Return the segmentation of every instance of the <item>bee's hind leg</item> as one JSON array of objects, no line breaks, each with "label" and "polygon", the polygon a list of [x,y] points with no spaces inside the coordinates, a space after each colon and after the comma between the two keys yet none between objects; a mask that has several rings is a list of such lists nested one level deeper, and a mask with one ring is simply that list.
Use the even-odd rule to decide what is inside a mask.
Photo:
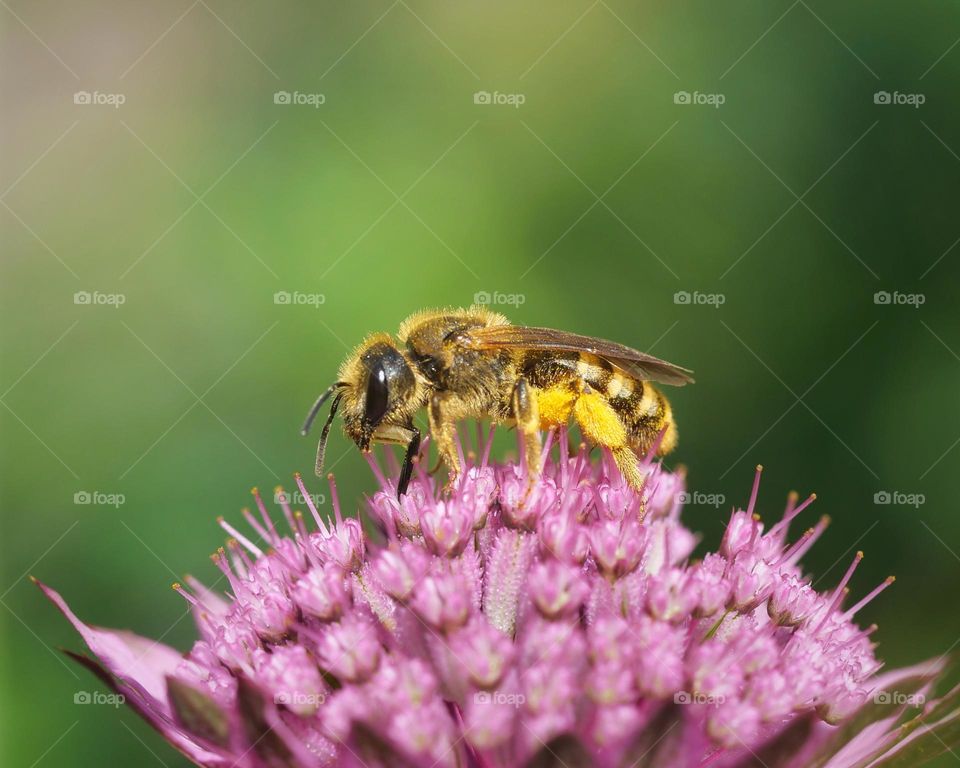
[{"label": "bee's hind leg", "polygon": [[523,503],[527,500],[540,474],[541,455],[542,447],[540,433],[540,423],[536,392],[526,379],[520,378],[514,387],[512,399],[513,412],[518,432],[522,436],[527,472],[527,486],[523,499]]},{"label": "bee's hind leg", "polygon": [[636,455],[629,444],[629,437],[625,426],[610,403],[596,391],[585,384],[583,390],[577,399],[573,409],[574,417],[583,435],[592,443],[610,450],[619,470],[630,487],[639,492],[643,486],[644,478]]}]

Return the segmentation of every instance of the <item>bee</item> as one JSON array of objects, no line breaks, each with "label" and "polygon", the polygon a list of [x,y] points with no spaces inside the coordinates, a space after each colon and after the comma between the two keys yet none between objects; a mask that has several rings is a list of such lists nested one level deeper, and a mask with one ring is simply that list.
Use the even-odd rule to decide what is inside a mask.
[{"label": "bee", "polygon": [[628,485],[639,490],[644,479],[637,458],[655,446],[658,456],[670,452],[677,443],[677,430],[669,401],[651,382],[681,386],[693,381],[691,371],[614,342],[551,329],[513,325],[502,315],[477,306],[468,309],[430,310],[415,313],[402,323],[395,339],[386,333],[371,334],[352,352],[340,368],[337,380],[315,401],[301,431],[305,436],[328,397],[334,398],[317,446],[316,471],[321,474],[330,427],[339,409],[345,434],[365,453],[373,443],[397,444],[407,447],[397,488],[398,498],[406,492],[422,437],[413,417],[426,408],[430,432],[449,475],[447,488],[454,486],[461,470],[456,444],[456,424],[463,419],[488,419],[496,424],[514,425],[522,437],[530,487],[538,477],[541,451],[540,430],[576,422],[585,440],[609,450]]}]

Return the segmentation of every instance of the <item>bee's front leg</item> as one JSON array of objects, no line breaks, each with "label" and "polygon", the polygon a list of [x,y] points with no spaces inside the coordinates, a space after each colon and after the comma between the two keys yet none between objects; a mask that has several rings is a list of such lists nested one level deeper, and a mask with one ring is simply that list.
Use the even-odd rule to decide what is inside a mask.
[{"label": "bee's front leg", "polygon": [[530,494],[540,474],[540,468],[542,448],[540,434],[540,422],[536,392],[526,379],[520,378],[515,385],[512,398],[513,411],[518,431],[522,435],[527,471],[527,486],[524,498],[524,502]]},{"label": "bee's front leg", "polygon": [[461,470],[458,454],[456,450],[456,423],[450,411],[450,404],[445,394],[437,392],[432,395],[428,408],[428,416],[431,435],[436,442],[440,461],[448,467],[448,479],[443,490],[444,494],[449,494],[455,486]]},{"label": "bee's front leg", "polygon": [[418,457],[421,440],[420,431],[411,422],[407,426],[395,425],[390,425],[378,428],[373,437],[373,442],[401,445],[406,447],[403,465],[398,480],[397,493],[398,499],[406,493],[412,474],[414,460]]}]

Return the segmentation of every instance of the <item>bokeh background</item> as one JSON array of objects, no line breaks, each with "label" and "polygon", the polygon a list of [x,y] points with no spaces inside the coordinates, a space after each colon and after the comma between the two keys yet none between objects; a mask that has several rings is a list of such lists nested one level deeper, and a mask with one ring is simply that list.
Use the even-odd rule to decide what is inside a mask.
[{"label": "bokeh background", "polygon": [[[141,765],[184,763],[129,711],[73,702],[99,685],[56,651],[83,645],[26,578],[30,573],[59,588],[84,618],[189,648],[194,631],[169,583],[186,572],[213,580],[208,556],[222,539],[215,516],[237,516],[252,484],[268,489],[312,467],[315,442],[298,437],[299,422],[350,347],[371,330],[394,330],[405,314],[423,307],[489,301],[517,322],[553,326],[615,339],[696,369],[697,385],[672,392],[682,443],[669,463],[686,463],[694,496],[685,518],[713,547],[732,504],[745,503],[755,464],[765,464],[760,510],[777,515],[790,488],[820,495],[807,521],[827,512],[834,525],[805,562],[820,586],[836,583],[857,548],[867,555],[851,586],[860,595],[894,572],[898,583],[861,614],[879,625],[880,652],[893,666],[951,652],[960,644],[958,473],[960,469],[960,247],[960,120],[956,108],[960,7],[932,2],[629,3],[622,0],[458,3],[424,1],[277,3],[212,0],[122,3],[2,1],[0,228],[3,239],[0,436],[3,458],[0,587],[0,763],[9,766]],[[374,484],[359,454],[338,434],[328,452],[349,508]]]}]

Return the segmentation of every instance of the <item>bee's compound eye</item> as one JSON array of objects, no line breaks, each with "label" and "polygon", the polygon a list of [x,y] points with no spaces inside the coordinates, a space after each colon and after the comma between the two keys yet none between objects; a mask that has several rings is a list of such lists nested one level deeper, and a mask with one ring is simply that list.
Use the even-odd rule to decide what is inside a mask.
[{"label": "bee's compound eye", "polygon": [[371,426],[379,423],[386,413],[388,402],[388,391],[386,370],[378,363],[370,372],[367,388],[365,407],[364,420]]}]

